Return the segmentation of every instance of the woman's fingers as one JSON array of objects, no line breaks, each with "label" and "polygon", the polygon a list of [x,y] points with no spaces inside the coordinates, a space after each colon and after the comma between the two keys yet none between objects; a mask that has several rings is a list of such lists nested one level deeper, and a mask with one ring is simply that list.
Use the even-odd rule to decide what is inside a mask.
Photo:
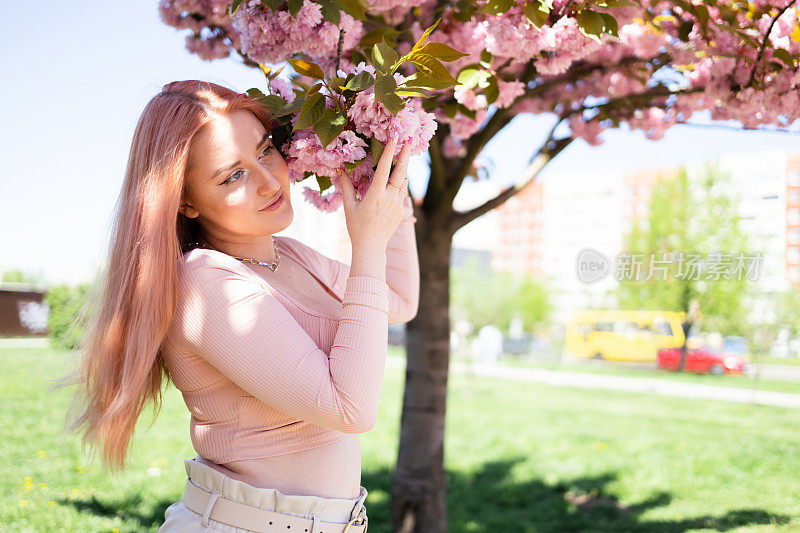
[{"label": "woman's fingers", "polygon": [[343,201],[348,207],[354,203],[355,199],[354,187],[349,176],[345,175],[339,178],[340,189],[343,197]]},{"label": "woman's fingers", "polygon": [[398,157],[398,161],[391,175],[390,179],[391,183],[404,188],[409,160],[410,159],[411,147],[410,143],[406,143],[401,150]]},{"label": "woman's fingers", "polygon": [[397,139],[393,137],[386,145],[378,162],[374,176],[368,192],[374,189],[380,192],[384,190],[387,184],[392,161],[396,147]]}]

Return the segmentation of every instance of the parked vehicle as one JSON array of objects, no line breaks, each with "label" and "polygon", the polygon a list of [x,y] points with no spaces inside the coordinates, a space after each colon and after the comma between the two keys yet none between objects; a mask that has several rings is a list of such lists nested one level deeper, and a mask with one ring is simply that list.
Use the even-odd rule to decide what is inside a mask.
[{"label": "parked vehicle", "polygon": [[[724,351],[716,352],[705,348],[687,349],[684,371],[694,373],[708,373],[716,375],[729,374],[740,374],[747,373],[750,365],[748,358],[744,354]],[[677,371],[680,359],[681,351],[680,347],[659,349],[657,355],[657,367],[663,369]]]},{"label": "parked vehicle", "polygon": [[502,352],[517,355],[530,355],[534,338],[533,333],[525,333],[519,338],[504,337],[502,343]]},{"label": "parked vehicle", "polygon": [[655,362],[658,349],[682,346],[684,339],[682,324],[686,313],[664,311],[620,310],[584,310],[575,314],[567,327],[565,350],[576,356],[614,361],[632,361]]},{"label": "parked vehicle", "polygon": [[746,337],[742,336],[726,336],[723,341],[722,352],[734,354],[735,353],[746,355],[749,351]]},{"label": "parked vehicle", "polygon": [[406,323],[401,323],[399,324],[390,324],[388,327],[388,344],[395,345],[404,346],[406,342]]}]

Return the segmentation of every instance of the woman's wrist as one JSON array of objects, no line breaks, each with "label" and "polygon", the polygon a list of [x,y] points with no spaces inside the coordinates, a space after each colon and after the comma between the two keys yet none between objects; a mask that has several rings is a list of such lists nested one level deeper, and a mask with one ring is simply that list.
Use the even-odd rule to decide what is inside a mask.
[{"label": "woman's wrist", "polygon": [[362,244],[353,247],[351,265],[349,275],[354,276],[363,275],[377,278],[385,282],[386,270],[386,245],[381,246],[374,244]]}]

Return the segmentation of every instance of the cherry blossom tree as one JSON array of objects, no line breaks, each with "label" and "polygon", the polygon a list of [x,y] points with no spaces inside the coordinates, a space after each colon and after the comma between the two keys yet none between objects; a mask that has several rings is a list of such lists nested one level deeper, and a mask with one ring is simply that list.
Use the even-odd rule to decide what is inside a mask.
[{"label": "cherry blossom tree", "polygon": [[[338,181],[347,176],[363,191],[368,186],[372,164],[391,132],[414,144],[415,153],[427,152],[431,176],[415,210],[421,273],[421,298],[417,317],[407,324],[408,353],[399,454],[392,484],[392,522],[395,531],[447,531],[446,492],[443,462],[445,413],[449,358],[449,267],[452,236],[459,228],[508,200],[531,183],[544,167],[578,138],[600,146],[604,130],[626,125],[657,141],[670,126],[688,121],[695,112],[708,110],[713,120],[737,120],[745,129],[769,125],[783,129],[793,125],[800,111],[799,72],[800,28],[794,0],[721,1],[717,0],[245,0],[160,0],[159,13],[166,25],[188,29],[186,49],[208,60],[237,56],[244,65],[264,70],[267,86],[249,90],[282,119],[285,133],[283,148],[295,182],[316,178],[317,188],[305,187],[303,195],[322,210],[335,210],[341,203]],[[552,116],[552,126],[515,183],[480,205],[462,212],[453,208],[453,200],[466,179],[486,179],[475,162],[489,141],[518,115],[527,113]],[[288,80],[277,73],[283,63],[295,71]]]}]

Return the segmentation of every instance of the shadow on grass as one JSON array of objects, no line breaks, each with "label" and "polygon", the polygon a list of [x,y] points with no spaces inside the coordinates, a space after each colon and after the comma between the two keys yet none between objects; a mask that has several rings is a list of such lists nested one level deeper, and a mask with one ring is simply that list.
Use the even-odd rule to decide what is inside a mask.
[{"label": "shadow on grass", "polygon": [[[701,528],[724,531],[747,525],[774,524],[787,524],[792,517],[773,514],[759,509],[740,509],[716,516],[708,515],[655,521],[642,518],[642,514],[652,509],[668,505],[673,497],[668,493],[661,493],[629,507],[622,506],[605,488],[616,479],[614,475],[581,477],[553,486],[545,485],[542,480],[512,481],[511,470],[516,462],[525,462],[525,457],[517,460],[487,462],[477,474],[468,477],[457,473],[448,472],[448,531],[452,533],[469,532],[604,532],[608,531],[631,532],[680,532]],[[369,533],[391,532],[388,496],[391,485],[391,471],[369,471],[362,476],[362,484],[372,492],[382,492],[387,496],[382,501],[367,506],[370,519]]]},{"label": "shadow on grass", "polygon": [[[516,462],[524,462],[524,458],[513,460],[488,462],[474,477],[448,472],[448,530],[453,533],[510,531],[517,532],[658,532],[673,533],[702,528],[718,531],[724,531],[748,525],[787,524],[791,518],[757,509],[740,509],[717,516],[709,515],[663,520],[646,520],[641,516],[651,509],[668,505],[673,497],[668,493],[662,492],[631,506],[623,506],[605,488],[616,479],[612,474],[590,477],[580,477],[550,487],[538,479],[521,482],[511,481],[511,470]],[[83,500],[61,500],[60,504],[74,506],[78,511],[109,519],[118,517],[127,522],[119,531],[156,531],[163,522],[166,509],[180,497],[153,505],[153,513],[142,513],[136,509],[141,504],[133,493],[129,500],[111,506],[94,498]],[[391,484],[391,470],[364,471],[361,482],[370,492],[367,502],[371,533],[391,533],[388,495]]]},{"label": "shadow on grass", "polygon": [[111,504],[100,501],[94,496],[85,500],[66,499],[56,500],[59,505],[75,507],[77,512],[91,514],[98,518],[113,519],[119,518],[125,523],[118,528],[120,533],[150,531],[157,531],[165,519],[165,510],[181,496],[179,494],[174,500],[155,504],[151,513],[143,513],[136,508],[142,503],[136,494],[131,494],[127,500]]}]

